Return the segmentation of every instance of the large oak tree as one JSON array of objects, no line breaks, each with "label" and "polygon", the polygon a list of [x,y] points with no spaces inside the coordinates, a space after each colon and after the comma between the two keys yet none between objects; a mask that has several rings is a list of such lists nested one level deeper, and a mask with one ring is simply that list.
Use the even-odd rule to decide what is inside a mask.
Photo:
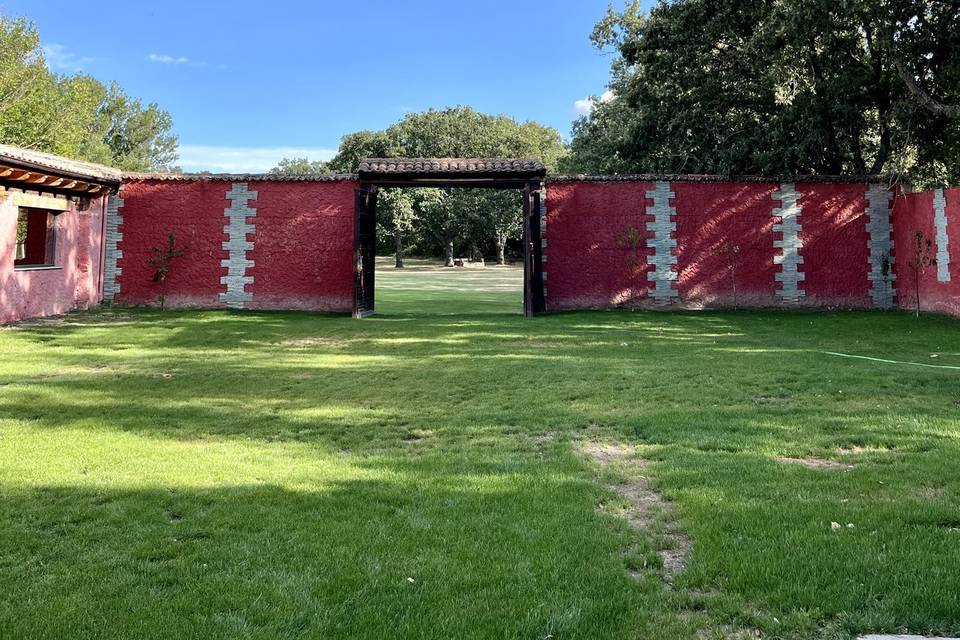
[{"label": "large oak tree", "polygon": [[953,0],[678,0],[659,3],[647,14],[633,1],[622,11],[610,10],[591,35],[596,46],[615,52],[610,85],[615,99],[596,103],[592,113],[575,123],[569,168],[577,171],[615,173],[633,172],[747,174],[891,174],[919,183],[960,182],[960,2]]}]

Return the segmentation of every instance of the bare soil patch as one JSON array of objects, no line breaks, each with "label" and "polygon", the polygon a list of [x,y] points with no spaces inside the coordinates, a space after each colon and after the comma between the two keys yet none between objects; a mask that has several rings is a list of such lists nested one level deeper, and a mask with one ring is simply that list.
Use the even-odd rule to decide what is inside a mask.
[{"label": "bare soil patch", "polygon": [[864,446],[855,445],[847,447],[838,447],[836,450],[838,454],[845,455],[858,455],[878,453],[890,454],[896,452],[896,449],[878,446]]},{"label": "bare soil patch", "polygon": [[782,456],[775,459],[782,464],[790,464],[802,466],[809,469],[820,470],[849,470],[854,468],[854,465],[833,460],[813,457],[805,457],[801,458],[795,457],[786,457]]},{"label": "bare soil patch", "polygon": [[304,348],[316,346],[325,346],[338,345],[346,342],[341,338],[326,336],[310,336],[285,340],[279,343],[281,346],[295,348]]},{"label": "bare soil patch", "polygon": [[915,495],[919,498],[927,500],[936,500],[942,497],[945,492],[945,488],[942,486],[936,486],[928,485],[919,488],[915,491]]},{"label": "bare soil patch", "polygon": [[[672,517],[673,507],[662,495],[650,487],[646,473],[648,461],[638,457],[634,447],[618,443],[581,442],[579,448],[582,454],[600,465],[617,465],[624,471],[625,479],[622,483],[609,487],[628,501],[629,508],[620,514],[633,529],[651,534],[653,528],[657,528]],[[671,528],[662,535],[667,544],[657,551],[663,566],[663,577],[669,584],[686,568],[691,548],[690,538],[683,533]]]},{"label": "bare soil patch", "polygon": [[553,431],[548,431],[530,436],[530,438],[535,445],[541,445],[549,443],[555,441],[557,437],[557,433]]}]

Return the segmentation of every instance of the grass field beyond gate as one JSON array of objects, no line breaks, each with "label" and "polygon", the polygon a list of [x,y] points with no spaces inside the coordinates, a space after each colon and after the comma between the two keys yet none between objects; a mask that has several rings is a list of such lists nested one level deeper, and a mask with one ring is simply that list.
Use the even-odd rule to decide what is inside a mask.
[{"label": "grass field beyond gate", "polygon": [[[378,270],[378,315],[362,321],[313,314],[106,309],[0,330],[0,638],[583,638],[838,637],[865,631],[960,632],[960,321],[895,313],[585,312],[522,318],[519,270],[504,268],[438,270],[419,265],[406,271]],[[612,489],[626,471],[588,463],[575,452],[585,440],[635,445],[651,482],[668,500],[693,549],[687,568],[671,586],[662,581],[657,550],[666,543],[657,531],[635,531],[615,515],[625,505]]]}]

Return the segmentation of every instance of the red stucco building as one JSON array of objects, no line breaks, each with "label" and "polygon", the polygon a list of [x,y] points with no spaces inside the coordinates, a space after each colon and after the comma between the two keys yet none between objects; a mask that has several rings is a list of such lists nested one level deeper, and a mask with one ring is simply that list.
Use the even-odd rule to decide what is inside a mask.
[{"label": "red stucco building", "polygon": [[64,159],[56,156],[0,145],[0,324],[33,317],[54,315],[99,304],[102,299],[104,266],[104,240],[108,195],[118,189],[121,182],[121,172],[107,167]]}]

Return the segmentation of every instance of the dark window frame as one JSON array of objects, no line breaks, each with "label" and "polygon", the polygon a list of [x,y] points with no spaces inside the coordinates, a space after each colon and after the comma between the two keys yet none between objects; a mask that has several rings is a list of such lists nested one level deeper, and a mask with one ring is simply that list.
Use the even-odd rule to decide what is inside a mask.
[{"label": "dark window frame", "polygon": [[[18,207],[14,256],[14,271],[20,271],[57,269],[61,267],[57,264],[58,216],[62,211],[33,207],[22,207]],[[32,216],[45,215],[46,225],[43,249],[43,261],[23,262],[27,259],[31,244],[30,227],[30,218]]]}]

